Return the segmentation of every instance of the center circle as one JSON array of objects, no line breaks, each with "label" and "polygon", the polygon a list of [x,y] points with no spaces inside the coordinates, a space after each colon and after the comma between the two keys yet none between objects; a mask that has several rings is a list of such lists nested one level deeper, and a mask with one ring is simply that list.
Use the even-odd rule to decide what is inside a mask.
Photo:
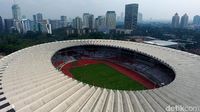
[{"label": "center circle", "polygon": [[158,60],[144,54],[128,49],[108,46],[94,45],[83,45],[79,46],[75,46],[66,48],[60,50],[55,53],[51,60],[53,65],[59,70],[69,77],[73,78],[81,82],[91,85],[103,88],[118,90],[138,90],[153,89],[161,87],[167,85],[172,82],[175,78],[175,74],[173,70],[169,67]]}]

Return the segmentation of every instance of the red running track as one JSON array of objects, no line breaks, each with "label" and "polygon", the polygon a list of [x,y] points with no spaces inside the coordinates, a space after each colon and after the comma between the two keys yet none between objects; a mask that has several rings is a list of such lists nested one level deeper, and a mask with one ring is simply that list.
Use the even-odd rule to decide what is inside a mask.
[{"label": "red running track", "polygon": [[144,86],[149,89],[152,89],[156,87],[154,83],[142,76],[136,72],[127,68],[126,68],[122,66],[108,61],[100,60],[95,60],[85,59],[83,60],[79,60],[74,63],[74,62],[67,64],[64,65],[61,69],[62,72],[66,75],[70,77],[73,77],[73,75],[68,71],[72,68],[84,66],[90,64],[95,64],[102,63],[107,65],[113,68],[119,72],[138,82]]},{"label": "red running track", "polygon": [[64,65],[61,69],[62,72],[66,75],[70,77],[73,77],[73,75],[68,71],[73,68],[78,67],[84,66],[90,64],[95,64],[99,63],[95,60],[79,60],[75,62],[75,65],[74,62],[69,63]]}]

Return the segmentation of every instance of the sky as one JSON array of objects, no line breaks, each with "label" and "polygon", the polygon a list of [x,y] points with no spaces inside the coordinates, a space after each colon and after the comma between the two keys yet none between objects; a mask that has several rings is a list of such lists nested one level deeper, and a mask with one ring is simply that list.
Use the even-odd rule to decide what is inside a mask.
[{"label": "sky", "polygon": [[[143,19],[146,20],[171,20],[172,17],[176,12],[181,16],[185,13],[189,14],[190,20],[196,15],[200,15],[200,0],[16,0],[16,3],[20,6],[22,15],[24,15],[28,18],[32,19],[32,15],[36,13],[41,12],[46,19],[59,19],[61,15],[66,15],[69,19],[69,17],[72,18],[78,16],[82,17],[82,14],[86,12],[94,14],[95,16],[104,15],[109,10],[116,11],[118,17],[123,12],[125,12],[125,4],[136,3],[140,4],[139,5],[139,10],[143,15]],[[12,14],[11,7],[13,3],[13,0],[0,0],[0,15],[4,18],[11,18]]]}]

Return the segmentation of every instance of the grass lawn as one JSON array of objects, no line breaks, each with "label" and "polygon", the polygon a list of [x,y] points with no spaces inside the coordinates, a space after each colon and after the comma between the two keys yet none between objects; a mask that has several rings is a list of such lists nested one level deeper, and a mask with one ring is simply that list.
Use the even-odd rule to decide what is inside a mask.
[{"label": "grass lawn", "polygon": [[111,67],[105,64],[90,64],[92,65],[88,65],[81,67],[74,68],[70,69],[70,72],[73,74],[74,78],[80,81],[88,84],[93,85],[100,87],[111,89],[126,90],[142,90],[146,89],[144,86],[137,82],[133,80],[128,77],[117,71]]}]

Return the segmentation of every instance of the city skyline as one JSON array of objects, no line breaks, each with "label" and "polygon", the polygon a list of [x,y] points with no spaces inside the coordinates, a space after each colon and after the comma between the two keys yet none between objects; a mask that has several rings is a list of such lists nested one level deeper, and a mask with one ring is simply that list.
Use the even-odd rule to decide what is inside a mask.
[{"label": "city skyline", "polygon": [[[137,28],[137,24],[143,22],[143,14],[138,11],[139,6],[140,5],[136,3],[126,4],[125,7],[125,14],[121,12],[120,16],[117,16],[115,11],[113,10],[107,11],[105,15],[104,16],[105,20],[103,21],[106,23],[101,24],[101,18],[98,18],[102,15],[98,15],[97,19],[92,13],[83,13],[82,19],[76,18],[80,16],[78,16],[77,15],[75,19],[70,18],[68,22],[67,18],[69,18],[65,15],[61,15],[59,20],[57,19],[44,18],[42,13],[40,11],[36,14],[32,15],[32,19],[30,18],[26,18],[26,16],[21,15],[21,7],[14,0],[11,8],[12,10],[12,20],[7,19],[7,22],[5,18],[4,21],[6,30],[11,31],[15,30],[19,32],[20,33],[25,33],[28,31],[36,31],[47,32],[51,34],[52,34],[52,29],[56,29],[65,27],[69,27],[77,29],[89,29],[92,31],[99,31],[108,33],[112,30],[118,31],[122,31],[118,28],[117,30],[117,22],[124,22],[123,24],[123,28],[127,30],[126,31],[130,30],[134,30]],[[171,23],[173,28],[179,28],[177,27],[183,28],[187,28],[191,27],[198,26],[200,20],[198,16],[194,16],[193,22],[193,26],[189,26],[189,17],[187,13],[184,14],[181,18],[180,24],[179,22],[180,18],[177,12],[176,14],[172,17],[172,19]],[[9,21],[13,21],[13,25],[9,23]],[[3,23],[2,21],[1,24]]]},{"label": "city skyline", "polygon": [[[62,0],[58,0],[55,4],[53,1],[49,1],[45,0],[38,2],[31,0],[24,1],[20,0],[16,0],[17,4],[21,7],[22,13],[21,11],[21,15],[26,15],[27,18],[32,18],[33,13],[37,13],[40,12],[44,14],[44,18],[51,18],[56,19],[60,17],[60,15],[65,15],[71,18],[72,18],[83,15],[81,14],[87,12],[93,14],[94,14],[95,17],[99,15],[104,15],[104,13],[108,10],[112,10],[116,12],[117,16],[120,16],[120,14],[125,12],[124,4],[134,3],[138,3],[140,5],[139,8],[139,12],[141,12],[144,16],[144,20],[171,20],[171,18],[174,14],[176,12],[180,14],[178,15],[183,15],[186,13],[191,17],[196,16],[194,15],[199,15],[200,9],[198,8],[198,4],[199,2],[195,0],[187,1],[189,0],[175,0],[177,1],[169,0],[160,1],[158,0],[150,1],[138,0],[134,1],[128,0],[118,0],[112,1],[114,0],[105,1],[107,0],[95,1],[89,0],[88,2],[77,0],[70,0],[66,1]],[[3,10],[0,10],[0,13],[3,18],[11,18],[12,16],[10,7],[13,5],[13,1],[3,0],[1,0],[0,3]],[[112,6],[111,3],[115,3]],[[158,7],[153,7],[156,5]],[[52,8],[52,7],[56,7],[57,8]],[[192,18],[190,18],[191,22]]]}]

